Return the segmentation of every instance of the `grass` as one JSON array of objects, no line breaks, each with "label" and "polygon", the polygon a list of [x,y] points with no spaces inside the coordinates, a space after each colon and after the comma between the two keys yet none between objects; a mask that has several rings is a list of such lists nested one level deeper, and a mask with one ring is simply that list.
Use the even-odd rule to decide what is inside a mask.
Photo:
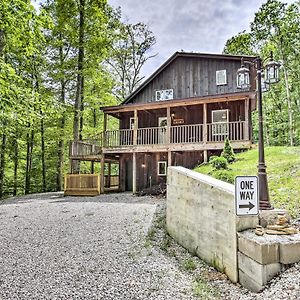
[{"label": "grass", "polygon": [[[268,180],[271,204],[276,208],[283,208],[288,210],[292,217],[300,217],[300,147],[289,147],[277,146],[275,147],[265,147],[265,157],[267,168]],[[204,164],[197,167],[195,171],[213,176],[214,177],[226,181],[233,184],[235,176],[240,175],[257,175],[258,151],[256,148],[236,155],[236,161],[229,165],[228,170],[216,170],[209,164]]]},{"label": "grass", "polygon": [[184,260],[182,264],[183,268],[187,271],[193,271],[197,268],[196,264],[192,258],[188,258],[190,259],[186,259],[185,262]]},{"label": "grass", "polygon": [[202,275],[198,275],[197,277],[196,275],[193,285],[193,293],[200,299],[206,300],[213,299],[219,299],[220,297],[220,291],[217,289],[213,288],[209,286],[206,280]]}]

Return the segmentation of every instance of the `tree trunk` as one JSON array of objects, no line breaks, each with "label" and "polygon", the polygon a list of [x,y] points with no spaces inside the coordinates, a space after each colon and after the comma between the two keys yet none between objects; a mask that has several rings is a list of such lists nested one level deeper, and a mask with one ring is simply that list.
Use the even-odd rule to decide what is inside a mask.
[{"label": "tree trunk", "polygon": [[289,134],[289,142],[290,146],[293,146],[294,144],[293,122],[293,118],[292,105],[290,91],[288,80],[288,72],[287,72],[285,56],[282,49],[282,41],[280,41],[280,45],[279,47],[281,55],[282,61],[282,65],[284,73],[284,78],[286,93],[288,108],[288,114]]},{"label": "tree trunk", "polygon": [[2,140],[0,152],[0,199],[3,197],[4,193],[4,185],[5,163],[5,159],[6,141],[6,135],[4,132],[2,135]]},{"label": "tree trunk", "polygon": [[4,54],[5,40],[4,34],[4,30],[2,29],[0,29],[0,56],[1,58]]},{"label": "tree trunk", "polygon": [[27,133],[27,148],[26,161],[26,165],[25,184],[25,194],[31,193],[30,192],[31,172],[32,166],[32,156],[33,148],[34,136],[34,132],[35,131],[31,130],[31,134]]},{"label": "tree trunk", "polygon": [[45,148],[44,131],[44,122],[43,117],[42,115],[41,122],[41,128],[40,126],[41,132],[41,154],[42,172],[42,191],[45,192],[46,192],[46,172],[45,155]]},{"label": "tree trunk", "polygon": [[80,20],[79,27],[79,41],[78,58],[77,71],[78,69],[77,79],[76,94],[74,107],[75,109],[74,115],[73,132],[73,136],[74,140],[78,140],[79,139],[80,119],[80,112],[82,105],[83,85],[82,87],[83,79],[83,74],[84,52],[84,10],[85,0],[79,0],[79,16]]},{"label": "tree trunk", "polygon": [[[85,14],[84,16],[85,4],[85,0],[79,0],[79,47],[78,51],[77,82],[76,94],[74,107],[74,111],[73,134],[73,139],[78,140],[80,136],[80,123],[81,113],[83,102],[83,82],[84,48],[84,22]],[[73,165],[73,169],[75,173],[79,172],[79,162],[74,160]]]},{"label": "tree trunk", "polygon": [[[60,137],[58,145],[58,150],[57,154],[58,156],[57,167],[56,186],[56,190],[61,192],[62,188],[63,168],[64,158],[64,138],[63,140],[65,125],[65,114],[63,111],[63,114],[60,120]],[[61,80],[61,101],[64,105],[65,101],[65,84],[64,80]]]},{"label": "tree trunk", "polygon": [[13,196],[15,196],[17,195],[18,187],[18,181],[17,183],[18,177],[18,132],[16,129],[14,144],[14,181]]}]

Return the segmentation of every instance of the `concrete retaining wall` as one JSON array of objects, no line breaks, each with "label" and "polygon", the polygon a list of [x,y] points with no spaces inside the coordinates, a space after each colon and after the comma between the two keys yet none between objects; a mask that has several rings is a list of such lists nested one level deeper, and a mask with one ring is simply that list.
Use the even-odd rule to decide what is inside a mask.
[{"label": "concrete retaining wall", "polygon": [[255,227],[258,222],[258,218],[254,216],[241,218],[235,216],[234,190],[234,186],[206,175],[191,171],[182,167],[168,167],[168,173],[167,196],[167,228],[170,235],[191,252],[196,254],[201,258],[218,269],[225,272],[232,282],[238,282],[237,240],[236,232],[242,230]]}]

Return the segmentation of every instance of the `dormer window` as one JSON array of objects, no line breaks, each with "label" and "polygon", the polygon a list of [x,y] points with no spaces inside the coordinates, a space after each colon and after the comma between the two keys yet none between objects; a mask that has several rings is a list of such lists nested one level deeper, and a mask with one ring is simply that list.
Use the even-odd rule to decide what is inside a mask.
[{"label": "dormer window", "polygon": [[227,83],[227,81],[226,70],[217,70],[216,73],[216,85],[226,85]]},{"label": "dormer window", "polygon": [[167,89],[165,90],[160,90],[156,91],[155,98],[156,101],[160,101],[169,100],[173,99],[173,89]]}]

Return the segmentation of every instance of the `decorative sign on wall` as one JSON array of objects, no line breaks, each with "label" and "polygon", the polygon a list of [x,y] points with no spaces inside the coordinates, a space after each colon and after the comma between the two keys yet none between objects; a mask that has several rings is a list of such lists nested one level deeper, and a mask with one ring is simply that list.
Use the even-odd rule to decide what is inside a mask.
[{"label": "decorative sign on wall", "polygon": [[178,125],[186,123],[185,122],[183,118],[175,118],[177,119],[173,119],[173,125]]},{"label": "decorative sign on wall", "polygon": [[216,85],[226,85],[227,83],[227,81],[226,70],[217,70],[216,73]]},{"label": "decorative sign on wall", "polygon": [[165,90],[160,90],[156,91],[156,101],[170,100],[173,99],[173,89],[167,89]]}]

